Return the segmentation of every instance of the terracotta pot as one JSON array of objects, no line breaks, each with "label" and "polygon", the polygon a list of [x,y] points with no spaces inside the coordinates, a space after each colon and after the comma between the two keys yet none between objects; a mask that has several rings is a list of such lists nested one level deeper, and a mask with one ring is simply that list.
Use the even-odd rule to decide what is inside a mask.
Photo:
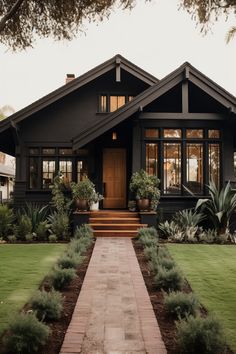
[{"label": "terracotta pot", "polygon": [[149,211],[150,206],[150,202],[149,199],[138,199],[137,202],[137,206],[138,204],[139,211]]},{"label": "terracotta pot", "polygon": [[88,209],[88,204],[86,200],[76,199],[75,204],[77,210],[80,211],[87,211]]}]

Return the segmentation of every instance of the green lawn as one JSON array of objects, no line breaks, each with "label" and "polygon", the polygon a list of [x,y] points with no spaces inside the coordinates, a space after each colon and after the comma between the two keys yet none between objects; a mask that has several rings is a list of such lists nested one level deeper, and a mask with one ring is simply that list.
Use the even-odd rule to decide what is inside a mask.
[{"label": "green lawn", "polygon": [[61,244],[49,244],[9,245],[1,244],[0,247],[0,335],[7,326],[9,318],[13,317],[16,312],[23,307],[25,303],[29,300],[34,292],[38,287],[44,277],[49,271],[59,256],[64,250],[66,246]]},{"label": "green lawn", "polygon": [[168,249],[184,273],[190,283],[193,290],[201,302],[209,310],[217,315],[217,316],[222,322],[224,326],[228,344],[231,346],[232,350],[236,353],[236,268],[236,246],[220,245],[201,245],[169,244]]}]

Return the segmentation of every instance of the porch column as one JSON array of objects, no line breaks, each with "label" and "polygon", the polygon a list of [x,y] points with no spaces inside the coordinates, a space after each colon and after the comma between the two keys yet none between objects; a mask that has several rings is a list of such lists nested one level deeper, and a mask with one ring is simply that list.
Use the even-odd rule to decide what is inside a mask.
[{"label": "porch column", "polygon": [[136,172],[141,169],[141,147],[142,143],[141,138],[141,130],[140,126],[139,121],[135,121],[133,127],[133,135],[132,154],[132,172]]}]

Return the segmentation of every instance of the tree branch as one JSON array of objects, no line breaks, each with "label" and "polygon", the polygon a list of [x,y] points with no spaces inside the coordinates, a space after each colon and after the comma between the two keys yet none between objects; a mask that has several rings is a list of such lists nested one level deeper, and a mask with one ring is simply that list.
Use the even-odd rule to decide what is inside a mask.
[{"label": "tree branch", "polygon": [[0,32],[3,31],[4,27],[5,27],[6,23],[17,11],[21,5],[25,0],[17,0],[16,2],[8,12],[3,17],[0,22]]}]

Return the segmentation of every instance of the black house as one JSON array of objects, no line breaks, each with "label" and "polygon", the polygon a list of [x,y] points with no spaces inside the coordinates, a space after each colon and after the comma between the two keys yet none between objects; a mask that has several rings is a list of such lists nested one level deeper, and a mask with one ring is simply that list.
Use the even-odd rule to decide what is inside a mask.
[{"label": "black house", "polygon": [[144,168],[149,174],[158,176],[161,181],[161,205],[166,213],[191,206],[193,201],[184,188],[185,185],[197,196],[207,195],[206,185],[211,179],[220,187],[228,181],[235,181],[234,164],[234,154],[236,150],[236,98],[201,73],[187,62],[161,80],[155,78],[120,55],[116,56],[77,78],[69,77],[68,83],[46,96],[14,114],[0,123],[0,150],[16,157],[15,205],[20,205],[26,201],[46,203],[51,199],[49,186],[57,172],[61,171],[68,180],[80,181],[86,174],[96,185],[97,189],[104,194],[103,208],[115,209],[126,208],[129,196],[128,185],[132,172]]}]

